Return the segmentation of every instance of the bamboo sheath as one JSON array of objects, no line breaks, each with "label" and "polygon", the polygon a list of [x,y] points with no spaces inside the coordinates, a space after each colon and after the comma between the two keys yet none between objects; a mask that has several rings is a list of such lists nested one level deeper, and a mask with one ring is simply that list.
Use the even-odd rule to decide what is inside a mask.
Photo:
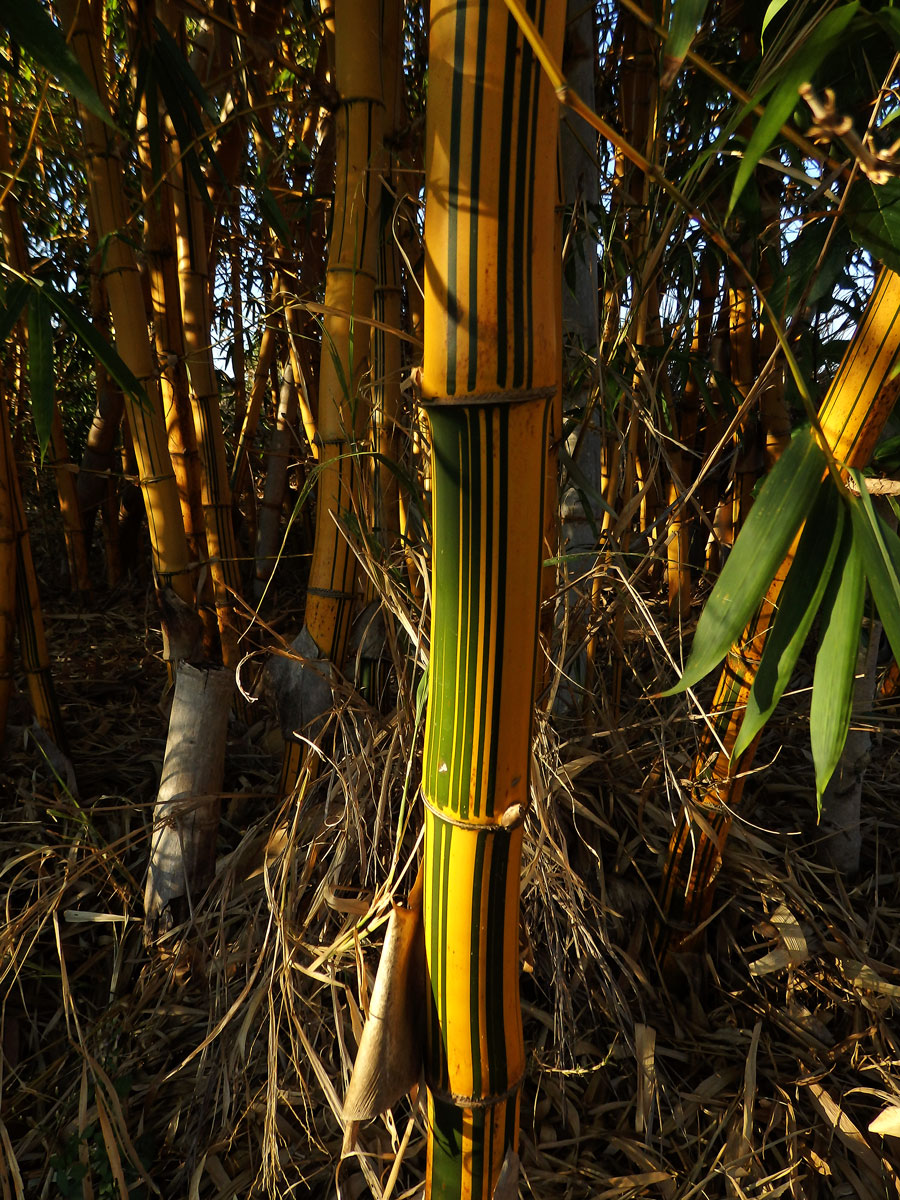
[{"label": "bamboo sheath", "polygon": [[[384,111],[381,58],[372,49],[380,45],[382,4],[377,0],[339,0],[335,6],[335,83],[342,99],[335,115],[336,162],[335,191],[326,280],[318,406],[319,468],[317,474],[316,532],[307,591],[305,630],[325,660],[342,669],[356,596],[356,558],[337,520],[361,511],[358,499],[361,474],[354,464],[356,446],[368,427],[368,404],[360,385],[367,363],[376,273]],[[284,795],[295,787],[306,755],[303,743],[287,738],[280,787]]]},{"label": "bamboo sheath", "polygon": [[[778,571],[758,611],[729,653],[712,702],[710,725],[705,728],[692,771],[689,801],[670,840],[659,897],[666,923],[657,929],[657,944],[662,951],[688,946],[694,929],[711,910],[714,882],[720,868],[722,851],[759,738],[733,763],[730,757],[792,559],[795,546]],[[900,340],[900,276],[883,268],[867,308],[820,409],[819,418],[824,438],[841,468],[866,466],[900,392],[900,377],[892,377]]]},{"label": "bamboo sheath", "polygon": [[[429,1125],[426,1195],[489,1198],[517,1143],[519,1094],[525,1063],[518,986],[518,918],[522,823],[529,801],[529,758],[541,583],[545,465],[549,412],[560,374],[558,293],[553,279],[558,102],[506,8],[490,0],[473,0],[432,9],[426,142],[425,333],[422,391],[432,439],[433,535],[432,630],[422,787],[425,804],[425,920],[428,987],[425,1070]],[[556,56],[561,54],[565,3],[528,7]]]},{"label": "bamboo sheath", "polygon": [[[116,345],[120,356],[144,388],[147,402],[139,403],[132,397],[125,397],[126,411],[134,442],[140,484],[145,501],[154,569],[159,585],[170,585],[185,603],[193,604],[193,591],[188,570],[188,552],[175,477],[171,466],[156,367],[146,321],[140,273],[126,234],[128,224],[122,167],[108,128],[79,105],[84,139],[91,214],[99,244],[105,246],[100,274],[106,286],[115,329]],[[99,6],[73,0],[59,0],[58,9],[71,33],[71,43],[83,70],[104,103],[108,105],[108,87],[103,60]]]}]

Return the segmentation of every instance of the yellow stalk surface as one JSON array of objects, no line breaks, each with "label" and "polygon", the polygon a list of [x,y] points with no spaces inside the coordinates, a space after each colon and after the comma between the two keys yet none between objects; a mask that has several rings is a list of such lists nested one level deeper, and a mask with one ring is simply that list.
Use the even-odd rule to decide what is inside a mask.
[{"label": "yellow stalk surface", "polygon": [[[425,335],[422,387],[432,442],[433,543],[432,630],[422,788],[425,805],[425,913],[428,1002],[425,1073],[429,1092],[428,1196],[489,1198],[518,1139],[518,1092],[525,1064],[518,987],[518,921],[522,825],[529,801],[529,761],[541,580],[548,417],[560,375],[560,314],[554,261],[558,106],[531,47],[502,5],[479,0],[444,5],[432,11],[426,146]],[[561,49],[565,3],[548,4],[540,32],[557,56]]]}]

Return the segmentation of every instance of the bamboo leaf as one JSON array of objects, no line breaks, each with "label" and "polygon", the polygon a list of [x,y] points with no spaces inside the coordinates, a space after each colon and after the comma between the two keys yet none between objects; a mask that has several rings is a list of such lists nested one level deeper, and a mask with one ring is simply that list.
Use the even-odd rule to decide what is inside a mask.
[{"label": "bamboo leaf", "polygon": [[63,85],[95,116],[115,128],[111,116],[82,69],[63,34],[37,0],[11,0],[0,7],[0,26],[5,27],[12,41],[23,49],[55,79]]},{"label": "bamboo leaf", "polygon": [[810,81],[827,54],[838,46],[846,29],[859,8],[859,0],[854,0],[827,14],[779,73],[779,81],[747,145],[735,179],[727,215],[731,214],[740,195],[752,175],[759,160],[775,139],[797,104],[800,85]]},{"label": "bamboo leaf", "polygon": [[875,511],[862,478],[857,470],[851,472],[860,490],[860,497],[848,496],[855,540],[862,559],[867,579],[886,634],[895,658],[900,659],[900,538],[881,521]]},{"label": "bamboo leaf", "polygon": [[42,460],[50,441],[53,417],[54,393],[53,334],[51,320],[51,308],[44,300],[41,292],[36,290],[32,294],[29,301],[28,328],[28,358],[31,407]]},{"label": "bamboo leaf", "polygon": [[788,0],[771,0],[764,16],[761,31],[761,41],[764,48],[765,43],[764,39],[767,28],[772,21],[786,4]]},{"label": "bamboo leaf", "polygon": [[63,293],[45,283],[40,286],[43,296],[98,359],[116,384],[138,404],[145,407],[148,403],[147,396],[142,385],[121,358],[114,348],[89,320],[85,318]]},{"label": "bamboo leaf", "polygon": [[262,214],[268,223],[272,231],[287,251],[291,252],[293,241],[290,229],[281,208],[261,172],[256,178],[256,193]]},{"label": "bamboo leaf", "polygon": [[854,241],[894,271],[900,271],[900,179],[892,178],[881,184],[875,185],[865,178],[856,181],[848,193],[844,211],[849,229]]},{"label": "bamboo leaf", "polygon": [[810,716],[810,736],[816,776],[817,802],[821,803],[821,797],[840,759],[849,729],[861,622],[865,597],[865,576],[862,557],[851,526],[846,526],[822,606],[822,633],[815,667]]},{"label": "bamboo leaf", "polygon": [[707,0],[678,0],[673,6],[666,43],[660,84],[663,89],[670,87],[682,66],[685,57],[704,19],[707,7]]},{"label": "bamboo leaf", "polygon": [[693,685],[715,667],[741,635],[788,550],[818,491],[827,461],[807,427],[797,433],[765,481],[702,613],[695,633],[690,657],[679,683],[662,695],[676,694]]},{"label": "bamboo leaf", "polygon": [[4,344],[20,317],[28,295],[29,287],[27,281],[20,279],[14,279],[6,286],[3,309],[0,313],[0,345]]},{"label": "bamboo leaf", "polygon": [[157,53],[161,56],[162,65],[170,70],[174,76],[180,79],[194,96],[203,110],[214,124],[218,124],[218,113],[214,104],[178,44],[160,20],[155,17],[152,22],[157,36]]},{"label": "bamboo leaf", "polygon": [[845,511],[833,482],[828,478],[822,481],[814,507],[807,521],[779,601],[778,608],[748,700],[744,719],[733,749],[734,760],[744,753],[774,711],[788,683],[823,597],[841,541],[845,523]]}]

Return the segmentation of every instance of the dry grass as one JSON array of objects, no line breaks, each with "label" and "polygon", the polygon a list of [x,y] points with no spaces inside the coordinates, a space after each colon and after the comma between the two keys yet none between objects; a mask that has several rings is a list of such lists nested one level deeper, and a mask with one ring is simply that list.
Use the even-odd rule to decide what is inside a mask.
[{"label": "dry grass", "polygon": [[[419,1195],[424,1169],[424,1120],[408,1102],[361,1130],[358,1153],[341,1162],[343,1095],[377,958],[389,893],[408,884],[418,825],[414,678],[393,715],[382,716],[349,694],[337,721],[331,763],[302,805],[275,807],[270,797],[276,769],[266,715],[230,745],[219,872],[209,894],[194,901],[194,920],[148,958],[141,941],[141,903],[150,811],[163,750],[165,677],[153,633],[127,604],[103,613],[77,613],[58,602],[49,623],[60,693],[74,746],[81,799],[68,795],[43,773],[35,746],[14,732],[6,747],[2,832],[2,1106],[0,1110],[0,1194],[5,1197],[331,1197]],[[779,717],[757,761],[775,760],[756,780],[732,835],[704,951],[684,960],[678,978],[662,980],[649,943],[656,879],[697,726],[683,704],[642,698],[672,677],[659,627],[621,583],[606,596],[610,611],[628,602],[624,646],[614,645],[611,619],[597,648],[601,682],[621,656],[625,682],[618,715],[602,684],[589,723],[539,718],[523,883],[523,996],[529,1064],[522,1100],[522,1196],[563,1198],[884,1197],[899,1195],[900,1141],[869,1130],[879,1113],[900,1135],[900,1057],[892,1015],[900,993],[897,743],[893,707],[880,713],[883,735],[868,774],[864,874],[852,887],[814,861],[815,823],[800,696]]]}]

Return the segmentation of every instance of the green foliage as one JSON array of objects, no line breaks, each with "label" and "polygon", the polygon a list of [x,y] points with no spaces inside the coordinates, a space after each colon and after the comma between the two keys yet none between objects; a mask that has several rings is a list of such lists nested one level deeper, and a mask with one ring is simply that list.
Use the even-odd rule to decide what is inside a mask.
[{"label": "green foliage", "polygon": [[865,579],[861,554],[850,524],[845,524],[840,546],[822,604],[822,630],[816,662],[810,713],[810,737],[815,769],[817,796],[819,801],[840,759],[849,729],[853,698],[854,680],[865,592]]},{"label": "green foliage", "polygon": [[736,759],[746,750],[774,711],[790,679],[830,579],[845,525],[845,512],[832,481],[829,477],[823,481],[801,536],[793,563],[780,598],[777,611],[748,700],[745,716],[733,750]]},{"label": "green foliage", "polygon": [[728,208],[728,215],[732,212],[744,188],[750,180],[759,160],[772,144],[782,126],[786,122],[797,105],[800,85],[812,80],[823,61],[841,42],[859,8],[858,0],[854,0],[833,10],[819,21],[807,39],[798,46],[788,62],[782,64],[778,73],[756,97],[757,101],[774,88],[763,113],[747,145],[735,179]]},{"label": "green foliage", "polygon": [[739,638],[759,605],[777,569],[781,564],[817,493],[826,465],[825,456],[807,427],[797,433],[767,478],[702,613],[695,633],[690,656],[678,685],[663,694],[672,695],[691,687],[715,667]]},{"label": "green foliage", "polygon": [[76,59],[64,36],[45,11],[38,0],[11,0],[0,8],[0,25],[6,29],[12,41],[26,52],[54,78],[64,85],[89,111],[108,124],[113,124],[109,115]]},{"label": "green foliage", "polygon": [[690,47],[704,18],[709,0],[676,0],[672,7],[672,11],[665,48],[665,62],[662,83],[663,87],[670,86]]},{"label": "green foliage", "polygon": [[854,240],[863,248],[869,250],[876,258],[895,271],[900,271],[900,178],[891,178],[884,183],[874,184],[866,178],[859,178],[848,192],[845,207],[847,224]]},{"label": "green foliage", "polygon": [[29,299],[28,312],[28,342],[30,394],[33,418],[38,436],[41,458],[45,455],[51,436],[55,398],[54,383],[53,333],[51,321],[51,309],[40,290],[35,288]]}]

